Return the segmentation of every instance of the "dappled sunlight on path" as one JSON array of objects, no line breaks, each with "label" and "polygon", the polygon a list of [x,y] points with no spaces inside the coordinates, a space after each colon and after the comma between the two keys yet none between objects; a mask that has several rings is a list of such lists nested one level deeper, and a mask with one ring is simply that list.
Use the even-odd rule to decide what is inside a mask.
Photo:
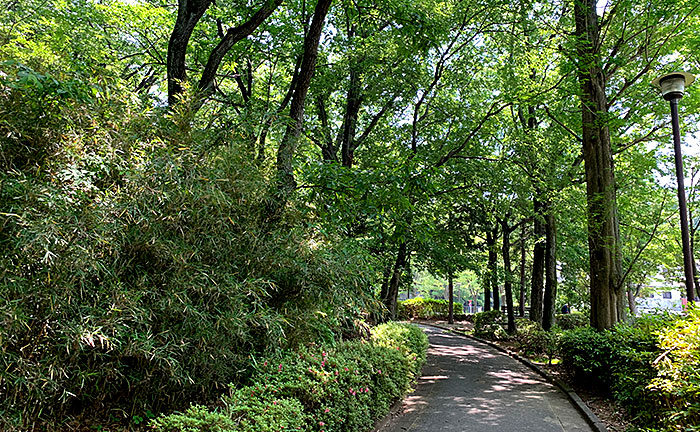
[{"label": "dappled sunlight on path", "polygon": [[415,392],[405,398],[400,415],[392,419],[380,432],[460,431],[467,430],[475,432],[496,430],[500,432],[517,431],[591,431],[585,420],[556,388],[522,364],[484,344],[432,328],[426,328],[431,344],[428,354],[428,361],[423,370],[423,376],[418,379]]}]

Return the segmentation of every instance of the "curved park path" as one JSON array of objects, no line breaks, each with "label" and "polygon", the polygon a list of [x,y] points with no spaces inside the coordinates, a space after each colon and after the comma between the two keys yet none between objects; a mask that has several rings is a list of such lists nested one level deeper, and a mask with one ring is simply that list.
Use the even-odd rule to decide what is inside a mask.
[{"label": "curved park path", "polygon": [[593,431],[590,426],[559,389],[518,361],[485,344],[432,327],[421,326],[428,335],[430,341],[427,362],[423,369],[423,375],[417,382],[416,391],[405,398],[399,414],[391,417],[377,432],[430,432],[434,431],[505,432]]}]

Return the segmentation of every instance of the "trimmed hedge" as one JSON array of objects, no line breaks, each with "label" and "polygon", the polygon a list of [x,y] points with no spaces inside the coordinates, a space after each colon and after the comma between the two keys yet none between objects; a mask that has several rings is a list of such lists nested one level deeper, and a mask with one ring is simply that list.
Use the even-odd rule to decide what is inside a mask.
[{"label": "trimmed hedge", "polygon": [[[562,335],[559,349],[563,364],[570,372],[576,381],[587,387],[594,387],[609,394],[633,415],[638,426],[658,428],[668,427],[664,430],[681,430],[669,423],[668,408],[670,399],[680,402],[676,407],[683,407],[693,400],[685,395],[679,396],[677,391],[686,385],[684,379],[676,380],[666,393],[660,388],[654,388],[650,383],[659,383],[656,369],[663,369],[656,361],[662,353],[658,346],[660,334],[673,335],[668,329],[677,318],[665,315],[640,317],[633,325],[620,324],[611,330],[601,332],[589,327],[565,331]],[[683,345],[684,341],[679,341],[676,334],[667,339]],[[693,367],[700,367],[700,362],[696,362]],[[668,364],[674,364],[674,360],[670,359]],[[688,322],[682,319],[680,323]]]},{"label": "trimmed hedge", "polygon": [[310,431],[358,431],[370,429],[376,420],[388,413],[391,403],[407,392],[413,379],[419,372],[425,360],[428,344],[426,335],[416,326],[388,322],[373,329],[371,339],[342,342],[333,348],[313,347],[295,351],[287,351],[284,355],[258,360],[258,367],[248,386],[231,390],[230,394],[222,398],[223,409],[211,411],[196,405],[185,412],[162,416],[150,424],[158,432],[183,432],[206,431],[229,432],[269,432],[283,430]]},{"label": "trimmed hedge", "polygon": [[[398,315],[400,319],[405,319],[418,318],[422,319],[439,318],[447,318],[449,314],[449,302],[446,300],[417,297],[417,298],[410,299],[398,302]],[[462,303],[453,303],[453,315],[463,315]]]}]

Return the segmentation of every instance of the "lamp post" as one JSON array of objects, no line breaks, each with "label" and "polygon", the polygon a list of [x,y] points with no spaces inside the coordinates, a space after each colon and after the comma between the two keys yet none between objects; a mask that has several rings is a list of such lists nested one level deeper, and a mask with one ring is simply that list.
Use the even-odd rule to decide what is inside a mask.
[{"label": "lamp post", "polygon": [[685,87],[689,85],[695,80],[695,76],[686,72],[676,72],[664,75],[651,82],[660,89],[664,99],[670,102],[671,110],[675,162],[678,191],[677,189],[679,207],[684,267],[686,290],[688,301],[694,301],[696,296],[694,284],[693,265],[693,258],[691,253],[686,199],[684,183],[684,175],[681,148],[678,107],[678,100],[684,96]]}]

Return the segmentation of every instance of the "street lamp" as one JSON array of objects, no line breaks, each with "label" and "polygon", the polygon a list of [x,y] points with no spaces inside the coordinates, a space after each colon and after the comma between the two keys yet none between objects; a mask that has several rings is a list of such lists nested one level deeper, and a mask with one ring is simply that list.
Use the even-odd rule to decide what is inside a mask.
[{"label": "street lamp", "polygon": [[684,175],[681,148],[678,107],[678,100],[682,98],[684,94],[685,88],[695,80],[695,76],[686,72],[674,72],[657,78],[652,83],[660,89],[664,99],[670,102],[671,109],[674,150],[676,173],[678,188],[677,192],[678,196],[684,264],[684,269],[686,288],[686,292],[688,301],[694,301],[696,296],[695,292],[693,272],[693,258],[691,254],[686,200],[684,184]]}]

